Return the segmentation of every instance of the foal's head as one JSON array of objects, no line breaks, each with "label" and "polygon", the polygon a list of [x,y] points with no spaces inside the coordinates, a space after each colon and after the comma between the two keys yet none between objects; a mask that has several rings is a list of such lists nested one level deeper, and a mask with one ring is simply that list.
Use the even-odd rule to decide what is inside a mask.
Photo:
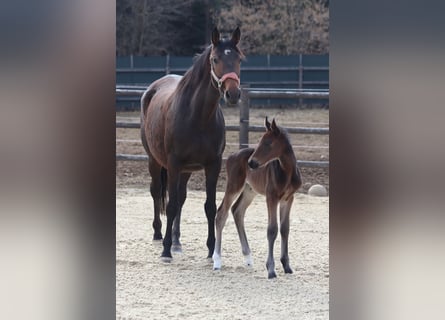
[{"label": "foal's head", "polygon": [[257,168],[265,165],[271,161],[279,158],[285,151],[289,146],[289,141],[286,133],[281,130],[276,124],[275,120],[274,118],[270,124],[266,116],[265,123],[266,131],[262,137],[257,147],[254,152],[249,159],[248,164],[251,169],[257,169]]},{"label": "foal's head", "polygon": [[240,39],[240,30],[238,26],[233,32],[231,39],[220,39],[220,34],[217,28],[215,27],[212,33],[212,45],[210,54],[211,76],[212,83],[223,95],[226,102],[233,105],[237,103],[241,95],[240,86],[240,65],[243,55],[237,45]]}]

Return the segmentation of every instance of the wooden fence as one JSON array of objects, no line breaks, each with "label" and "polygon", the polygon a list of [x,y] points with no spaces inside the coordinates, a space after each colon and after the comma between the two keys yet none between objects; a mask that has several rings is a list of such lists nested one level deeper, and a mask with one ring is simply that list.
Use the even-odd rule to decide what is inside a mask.
[{"label": "wooden fence", "polygon": [[[306,99],[329,99],[329,91],[325,90],[308,91],[296,89],[262,89],[248,88],[242,88],[241,102],[239,103],[240,111],[240,126],[229,125],[225,126],[227,131],[239,131],[239,149],[248,147],[249,143],[249,132],[263,132],[265,127],[259,126],[249,126],[249,117],[250,99],[255,98],[263,98]],[[306,134],[329,134],[329,128],[284,127],[289,133]],[[142,96],[144,89],[137,87],[123,86],[125,87],[116,87],[116,96]],[[298,160],[299,166],[314,167],[329,167],[329,161],[304,161]],[[149,159],[146,155],[134,155],[116,154],[116,160],[129,160],[140,161]],[[132,122],[126,122],[116,121],[116,128],[140,128],[140,123]]]}]

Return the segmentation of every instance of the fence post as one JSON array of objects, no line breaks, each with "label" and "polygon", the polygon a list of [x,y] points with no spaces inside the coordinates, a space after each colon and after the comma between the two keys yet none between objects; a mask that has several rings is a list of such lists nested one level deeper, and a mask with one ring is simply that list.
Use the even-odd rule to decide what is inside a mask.
[{"label": "fence post", "polygon": [[169,74],[170,72],[170,56],[168,53],[166,56],[166,67],[165,65],[166,74]]},{"label": "fence post", "polygon": [[240,113],[240,120],[239,143],[239,149],[248,148],[249,138],[249,116],[250,100],[248,94],[248,85],[243,85],[241,88],[241,92]]},{"label": "fence post", "polygon": [[[303,87],[303,62],[302,55],[300,52],[299,57],[299,72],[298,77],[299,75],[298,85],[298,87],[301,91]],[[303,99],[301,98],[299,98],[298,101],[299,107],[301,108],[303,103]]]}]

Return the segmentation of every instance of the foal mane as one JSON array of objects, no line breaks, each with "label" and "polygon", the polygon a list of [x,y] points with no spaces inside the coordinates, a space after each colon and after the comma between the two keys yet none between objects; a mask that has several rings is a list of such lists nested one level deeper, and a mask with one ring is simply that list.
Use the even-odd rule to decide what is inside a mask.
[{"label": "foal mane", "polygon": [[283,135],[286,144],[287,150],[288,148],[295,157],[295,155],[290,139],[288,131],[283,127],[277,125],[278,129],[280,130],[280,134]]}]

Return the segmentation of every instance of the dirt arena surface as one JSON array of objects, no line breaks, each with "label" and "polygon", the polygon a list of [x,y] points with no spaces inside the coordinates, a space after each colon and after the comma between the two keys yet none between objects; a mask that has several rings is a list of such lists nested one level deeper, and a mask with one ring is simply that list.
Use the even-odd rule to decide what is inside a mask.
[{"label": "dirt arena surface", "polygon": [[[312,184],[323,184],[329,191],[329,173],[327,168],[302,168],[303,186],[296,195],[290,216],[289,255],[294,274],[284,274],[280,261],[280,235],[276,240],[274,249],[277,279],[268,280],[265,265],[267,254],[267,210],[264,196],[257,196],[245,215],[246,231],[254,261],[253,268],[246,268],[233,218],[229,217],[223,233],[222,254],[222,271],[212,271],[213,261],[206,259],[207,223],[204,212],[205,193],[203,171],[194,173],[189,181],[187,199],[183,208],[181,228],[182,254],[175,254],[172,263],[161,262],[162,243],[152,241],[153,204],[149,192],[150,179],[146,161],[116,161],[116,210],[117,232],[116,255],[116,306],[118,319],[323,319],[329,319],[329,245],[328,241],[329,219],[329,198],[312,197],[305,194]],[[263,125],[265,116],[276,119],[279,125],[293,127],[328,127],[330,111],[323,109],[250,109],[250,125]],[[325,135],[312,135],[292,134],[290,136],[298,160],[329,160],[329,137]],[[118,129],[116,131],[116,153],[145,154],[141,144],[138,129]],[[238,132],[226,132],[227,144],[223,158],[238,150]],[[223,108],[226,124],[239,125],[239,108]],[[226,181],[225,169],[223,164],[217,187],[217,206],[221,202]],[[139,121],[139,112],[118,112],[116,118],[122,121]],[[254,146],[259,140],[261,133],[249,133],[249,142]],[[166,218],[161,216],[164,234]]]},{"label": "dirt arena surface", "polygon": [[[203,207],[205,192],[190,190],[183,208],[181,236],[183,254],[175,254],[172,263],[160,262],[161,242],[152,242],[153,231],[151,226],[153,213],[152,201],[147,188],[118,188],[116,192],[116,255],[116,305],[117,319],[309,319],[329,319],[329,246],[328,239],[329,221],[328,216],[329,198],[297,194],[292,208],[289,241],[289,255],[294,274],[285,274],[279,261],[280,244],[279,237],[275,243],[275,258],[277,278],[268,281],[265,265],[267,254],[267,241],[266,237],[267,217],[265,198],[258,195],[246,213],[246,230],[254,261],[253,268],[245,267],[240,245],[233,218],[229,217],[223,232],[222,255],[222,271],[213,271],[211,260],[206,259],[207,253],[206,241],[207,225]],[[222,201],[223,193],[217,192],[217,205]],[[165,216],[163,222],[163,233],[165,229]]]}]

